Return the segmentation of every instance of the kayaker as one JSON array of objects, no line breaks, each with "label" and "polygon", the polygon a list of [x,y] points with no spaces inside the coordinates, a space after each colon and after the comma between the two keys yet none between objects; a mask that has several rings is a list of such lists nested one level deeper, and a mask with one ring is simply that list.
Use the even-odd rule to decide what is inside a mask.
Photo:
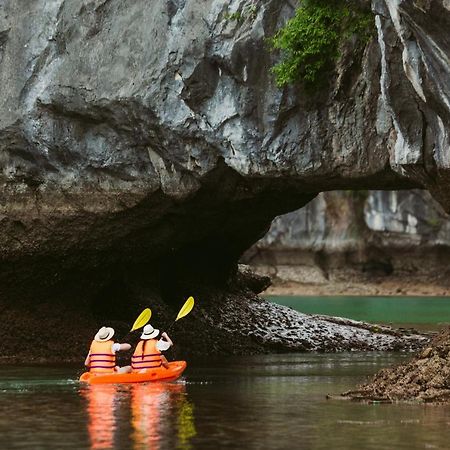
[{"label": "kayaker", "polygon": [[90,350],[85,360],[85,366],[89,367],[89,371],[95,373],[110,373],[114,372],[121,373],[128,373],[132,371],[131,366],[126,366],[122,367],[116,366],[116,352],[121,351],[126,351],[130,349],[131,345],[127,343],[116,343],[112,340],[115,330],[110,327],[101,327],[95,336],[91,344]]},{"label": "kayaker", "polygon": [[159,330],[148,324],[143,329],[141,339],[136,348],[132,357],[131,366],[134,372],[144,372],[148,369],[151,369],[163,366],[167,369],[169,368],[169,364],[166,358],[160,353],[169,349],[174,344],[166,332],[161,333],[161,338],[157,339],[160,333]]}]

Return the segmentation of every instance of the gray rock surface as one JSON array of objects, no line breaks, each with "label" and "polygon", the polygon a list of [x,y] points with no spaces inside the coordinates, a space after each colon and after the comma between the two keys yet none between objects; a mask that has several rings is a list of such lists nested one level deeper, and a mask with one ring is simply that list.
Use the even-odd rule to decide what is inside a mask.
[{"label": "gray rock surface", "polygon": [[450,246],[450,218],[426,190],[406,190],[404,191],[371,191],[363,192],[339,191],[322,193],[301,209],[276,218],[267,234],[255,245],[260,248],[307,249],[333,251],[351,250],[365,244],[360,241],[364,237],[356,233],[355,225],[360,225],[364,231],[396,236],[400,240],[405,239],[405,245],[420,246]]},{"label": "gray rock surface", "polygon": [[[264,348],[274,351],[284,351],[288,350],[300,352],[305,351],[373,351],[414,350],[423,346],[429,341],[429,337],[413,334],[403,334],[391,328],[337,317],[302,314],[287,307],[261,301],[253,301],[245,305],[244,311],[240,311],[239,320],[246,319],[244,322],[252,325],[242,329],[241,333],[246,337],[250,336],[256,342]],[[239,327],[234,323],[237,319],[230,314],[237,305],[226,301],[218,304],[222,320],[216,320],[224,330],[234,334]]]},{"label": "gray rock surface", "polygon": [[247,354],[264,352],[309,351],[371,351],[414,350],[426,344],[433,333],[422,335],[413,330],[397,330],[390,327],[377,325],[336,317],[304,314],[287,307],[266,301],[257,295],[264,286],[264,280],[252,274],[246,267],[241,265],[238,277],[226,293],[219,289],[209,289],[199,292],[199,298],[203,299],[189,321],[181,322],[178,336],[181,341],[188,342],[194,341],[199,329],[208,327],[207,338],[196,343],[195,348],[184,348],[182,354],[195,351],[201,354],[212,354],[220,356],[230,353],[237,354]]},{"label": "gray rock surface", "polygon": [[274,282],[273,291],[289,283],[298,283],[298,293],[303,293],[302,285],[328,286],[331,294],[337,287],[335,281],[346,284],[348,289],[356,289],[358,284],[366,284],[368,294],[383,294],[377,275],[397,285],[396,290],[409,286],[408,292],[414,293],[411,277],[423,284],[435,285],[437,294],[440,287],[448,288],[449,270],[447,260],[450,248],[450,218],[428,192],[423,190],[399,191],[338,191],[322,193],[302,209],[276,218],[266,236],[249,249],[242,259],[260,273],[272,276]]},{"label": "gray rock surface", "polygon": [[[185,289],[181,280],[224,284],[242,252],[265,233],[273,217],[302,207],[320,191],[343,188],[392,189],[424,186],[450,211],[447,177],[449,165],[449,30],[450,14],[447,0],[415,1],[372,1],[378,35],[369,42],[361,58],[354,55],[351,41],[344,50],[329,89],[310,98],[297,86],[278,90],[269,69],[278,56],[268,53],[266,39],[294,12],[292,1],[264,0],[185,0],[124,2],[117,0],[1,0],[0,5],[0,251],[0,294],[3,302],[28,304],[44,298],[57,302],[84,302],[94,304],[108,286],[127,277],[127,272],[150,274],[168,302],[178,301]],[[229,19],[238,10],[244,20]],[[106,305],[99,317],[109,317]]]}]

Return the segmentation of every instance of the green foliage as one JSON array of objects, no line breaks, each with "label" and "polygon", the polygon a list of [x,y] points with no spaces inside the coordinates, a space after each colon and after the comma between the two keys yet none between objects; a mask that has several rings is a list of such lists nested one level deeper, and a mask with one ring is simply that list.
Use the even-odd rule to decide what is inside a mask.
[{"label": "green foliage", "polygon": [[283,54],[282,61],[272,69],[276,76],[277,84],[281,86],[298,81],[303,81],[306,87],[312,87],[323,83],[333,70],[335,62],[338,57],[341,44],[352,36],[356,35],[361,43],[366,43],[373,30],[373,17],[370,11],[363,9],[357,0],[302,0],[300,6],[297,10],[295,16],[287,22],[283,28],[279,30],[271,40],[272,48],[281,50]]}]

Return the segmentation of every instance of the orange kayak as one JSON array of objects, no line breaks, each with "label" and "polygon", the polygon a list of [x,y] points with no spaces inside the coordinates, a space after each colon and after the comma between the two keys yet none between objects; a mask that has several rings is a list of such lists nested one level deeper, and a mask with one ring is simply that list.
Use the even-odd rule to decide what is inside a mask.
[{"label": "orange kayak", "polygon": [[160,367],[146,371],[148,372],[140,373],[123,373],[97,374],[86,372],[81,375],[79,381],[91,384],[129,383],[139,383],[157,381],[172,381],[181,376],[187,365],[185,361],[176,361],[172,362],[169,362],[169,368]]}]

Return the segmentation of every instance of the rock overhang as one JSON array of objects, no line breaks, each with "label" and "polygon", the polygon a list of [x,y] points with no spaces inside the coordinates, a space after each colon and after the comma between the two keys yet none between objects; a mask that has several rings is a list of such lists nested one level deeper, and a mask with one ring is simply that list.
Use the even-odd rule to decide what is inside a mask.
[{"label": "rock overhang", "polygon": [[[237,241],[234,256],[262,234],[274,216],[302,206],[319,191],[338,189],[388,189],[426,187],[448,208],[446,187],[448,142],[447,66],[448,44],[443,30],[449,20],[445,2],[434,0],[425,8],[413,2],[372,1],[377,34],[367,45],[359,63],[345,64],[353,48],[347,48],[328,91],[307,96],[298,86],[278,89],[269,70],[277,56],[269,52],[266,40],[293,11],[290,2],[262,1],[246,16],[251,0],[163,2],[125,4],[115,1],[74,2],[34,0],[25,15],[18,4],[9,0],[2,5],[0,78],[6,94],[0,108],[0,141],[2,145],[2,237],[3,259],[55,251],[55,256],[88,249],[115,251],[126,259],[157,257],[215,240]],[[240,21],[229,18],[236,11],[244,15]]]}]

